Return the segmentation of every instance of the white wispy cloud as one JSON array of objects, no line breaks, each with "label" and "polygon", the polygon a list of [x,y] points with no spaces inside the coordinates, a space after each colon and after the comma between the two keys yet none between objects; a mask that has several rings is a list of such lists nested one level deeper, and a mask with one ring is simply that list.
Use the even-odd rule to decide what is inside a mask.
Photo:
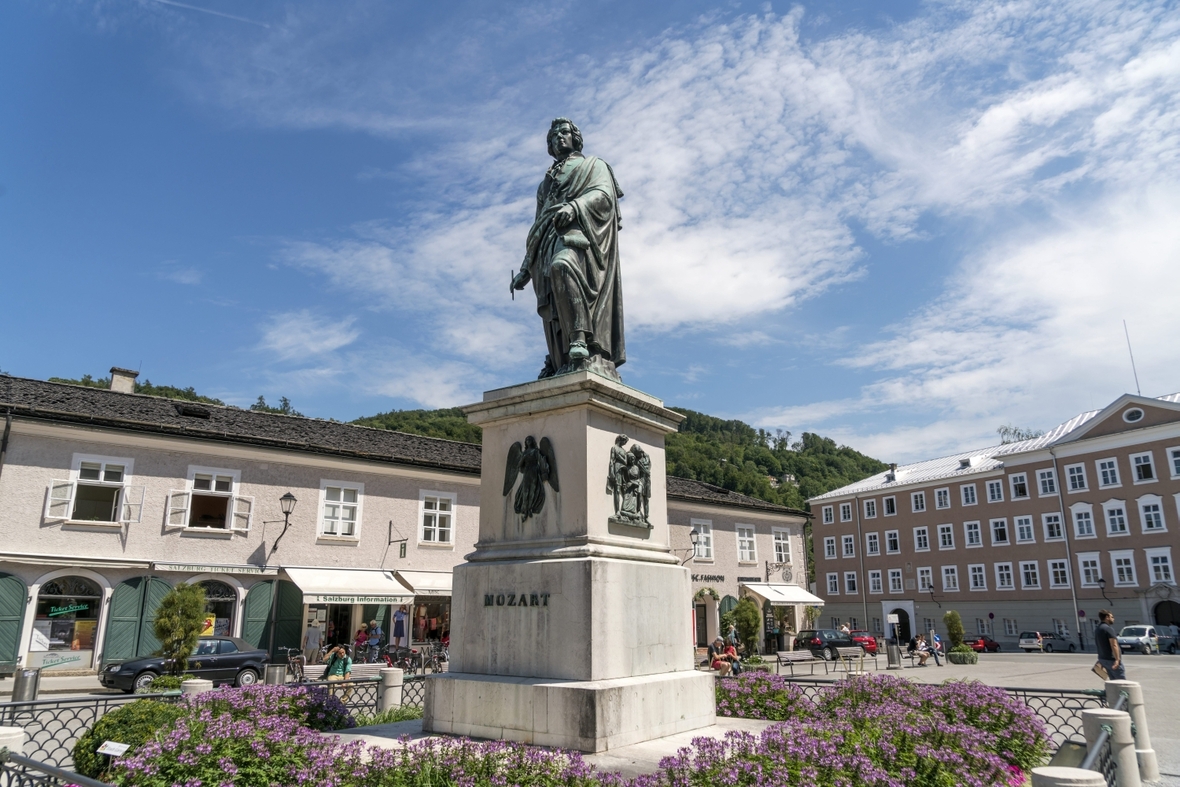
[{"label": "white wispy cloud", "polygon": [[261,346],[283,360],[296,360],[309,359],[333,352],[353,343],[360,335],[360,331],[352,327],[355,318],[336,320],[316,315],[307,309],[274,315],[264,328]]},{"label": "white wispy cloud", "polygon": [[203,279],[203,271],[195,267],[183,266],[174,260],[168,260],[161,263],[157,271],[159,278],[179,284],[186,285],[199,285]]}]

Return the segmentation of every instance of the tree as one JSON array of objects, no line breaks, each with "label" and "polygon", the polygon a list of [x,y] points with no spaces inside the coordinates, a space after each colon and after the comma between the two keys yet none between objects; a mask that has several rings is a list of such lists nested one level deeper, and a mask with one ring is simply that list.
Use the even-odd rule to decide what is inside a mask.
[{"label": "tree", "polygon": [[163,657],[170,674],[176,676],[183,675],[187,668],[188,659],[195,648],[204,625],[206,612],[206,598],[204,588],[200,585],[181,582],[165,595],[158,607],[153,623],[155,636],[162,643],[155,655]]},{"label": "tree", "polygon": [[1036,438],[1044,435],[1044,431],[1010,425],[999,426],[996,431],[1001,440],[1001,444],[1007,444]]},{"label": "tree", "polygon": [[952,648],[956,647],[963,644],[964,629],[960,613],[954,610],[948,610],[943,617],[943,622],[947,630],[949,640]]},{"label": "tree", "polygon": [[254,411],[303,417],[303,414],[295,410],[287,397],[281,396],[279,406],[275,407],[267,404],[264,397],[260,395],[257,400],[249,409]]},{"label": "tree", "polygon": [[756,647],[761,620],[761,613],[757,604],[749,598],[742,598],[738,603],[733,611],[739,637],[745,646],[747,655],[757,653]]}]

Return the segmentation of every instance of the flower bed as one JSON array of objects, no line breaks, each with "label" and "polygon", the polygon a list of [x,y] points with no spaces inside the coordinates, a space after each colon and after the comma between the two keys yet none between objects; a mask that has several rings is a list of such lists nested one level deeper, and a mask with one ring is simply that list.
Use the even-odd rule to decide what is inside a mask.
[{"label": "flower bed", "polygon": [[477,742],[465,739],[426,740],[391,750],[344,743],[315,731],[350,727],[353,721],[335,698],[318,689],[260,686],[239,690],[227,689],[184,700],[184,717],[135,751],[118,760],[107,778],[124,787],[242,787],[307,784],[316,787],[511,787],[711,787],[718,784],[775,787],[782,785],[868,785],[879,787],[1021,784],[1025,770],[1041,762],[1047,750],[1047,735],[1037,716],[1001,691],[975,683],[920,685],[886,676],[850,678],[820,692],[814,703],[796,686],[776,675],[756,673],[718,681],[718,713],[777,721],[759,735],[733,732],[720,741],[702,737],[662,762],[660,772],[632,779],[595,772],[579,755],[503,742]]}]

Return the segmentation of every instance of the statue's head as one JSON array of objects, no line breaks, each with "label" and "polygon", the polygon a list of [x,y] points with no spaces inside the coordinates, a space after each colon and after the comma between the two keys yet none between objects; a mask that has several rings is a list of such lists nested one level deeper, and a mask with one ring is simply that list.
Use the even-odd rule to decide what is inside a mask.
[{"label": "statue's head", "polygon": [[617,446],[621,447],[625,445],[629,439],[626,434],[619,434],[616,438],[615,442]]},{"label": "statue's head", "polygon": [[525,449],[533,449],[537,447],[537,443],[534,437],[530,435],[526,437],[525,442]]},{"label": "statue's head", "polygon": [[557,148],[558,136],[563,133],[568,133],[572,138],[572,151],[582,152],[583,140],[580,130],[569,118],[560,117],[553,120],[547,136],[547,149],[550,156],[554,158],[562,157]]}]

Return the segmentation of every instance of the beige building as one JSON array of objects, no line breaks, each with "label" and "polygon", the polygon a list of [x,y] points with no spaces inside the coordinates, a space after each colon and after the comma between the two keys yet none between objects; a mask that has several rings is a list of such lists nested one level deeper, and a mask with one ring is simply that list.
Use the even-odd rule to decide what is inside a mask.
[{"label": "beige building", "polygon": [[[0,535],[0,672],[20,666],[89,671],[157,649],[150,623],[161,596],[179,581],[203,583],[209,600],[208,631],[240,636],[258,646],[297,647],[308,628],[317,628],[325,641],[350,641],[362,622],[380,620],[386,643],[399,629],[412,644],[441,639],[450,629],[451,569],[473,550],[479,526],[480,446],[344,424],[133,394],[134,373],[112,370],[112,391],[0,376]],[[775,532],[789,532],[789,565],[802,565],[802,515],[684,479],[668,479],[673,543],[692,553],[688,533],[694,521],[714,525],[712,558],[700,557],[693,571],[727,574],[726,581],[708,581],[729,596],[740,593],[738,574],[760,575],[760,561],[773,560]],[[738,560],[738,533],[755,530],[752,560]],[[700,609],[716,630],[718,601]],[[282,510],[288,493],[296,500],[288,518]]]},{"label": "beige building", "polygon": [[1180,535],[1180,394],[1155,399],[1125,394],[1104,409],[1081,414],[1037,438],[898,467],[810,500],[815,519],[813,544],[818,594],[827,602],[821,620],[834,626],[844,622],[884,635],[890,615],[897,615],[903,639],[918,629],[946,632],[941,619],[946,610],[958,610],[968,633],[988,634],[1012,650],[1022,630],[1056,631],[1092,650],[1098,609],[1112,608],[1120,625],[1139,622],[1180,623],[1173,552]]}]

